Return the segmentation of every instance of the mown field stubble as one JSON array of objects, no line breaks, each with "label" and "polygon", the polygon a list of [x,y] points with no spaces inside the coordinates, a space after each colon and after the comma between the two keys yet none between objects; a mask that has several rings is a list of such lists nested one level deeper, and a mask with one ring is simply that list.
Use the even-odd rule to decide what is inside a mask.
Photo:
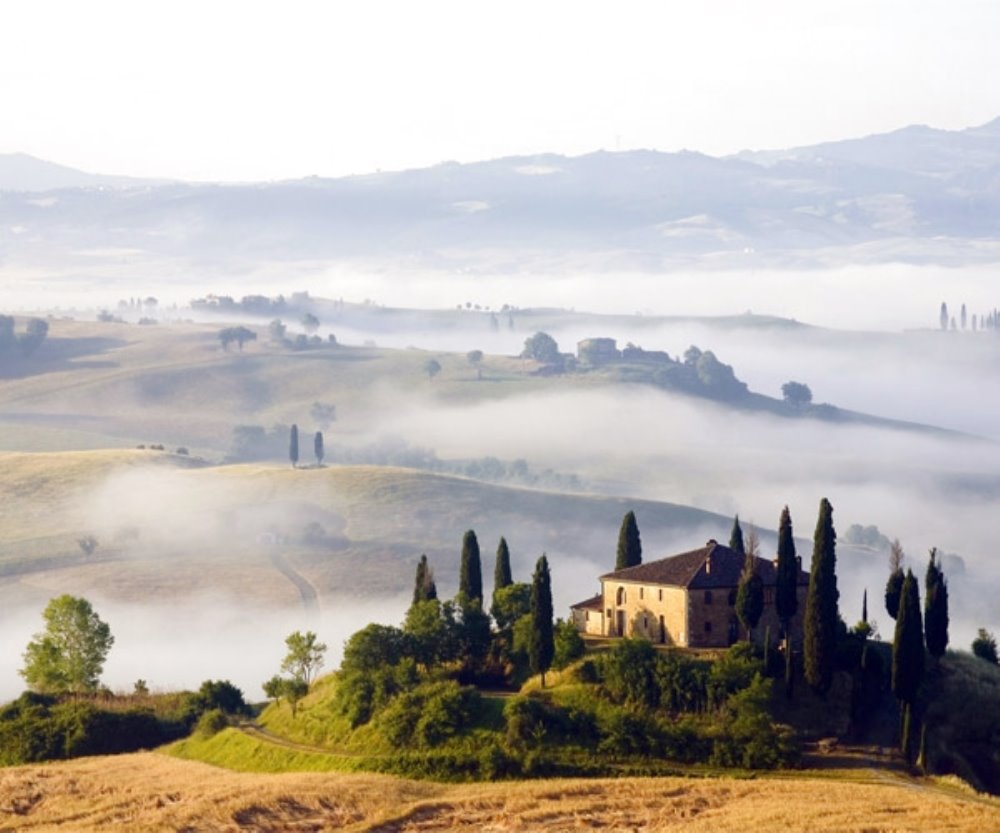
[{"label": "mown field stubble", "polygon": [[895,831],[946,831],[980,833],[1000,828],[1000,803],[942,782],[910,780],[861,770],[837,781],[809,776],[741,780],[725,778],[660,778],[572,780],[445,785],[373,775],[298,773],[271,775],[243,774],[152,753],[129,755],[0,770],[0,829],[15,831],[75,830],[214,831],[400,831],[465,830],[492,831],[605,829],[610,830],[743,832],[749,829],[851,833],[891,833]]}]

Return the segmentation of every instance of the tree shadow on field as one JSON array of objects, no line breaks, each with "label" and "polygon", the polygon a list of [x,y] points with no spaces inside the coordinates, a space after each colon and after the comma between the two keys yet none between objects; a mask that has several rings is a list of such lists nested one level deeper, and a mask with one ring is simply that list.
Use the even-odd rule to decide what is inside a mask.
[{"label": "tree shadow on field", "polygon": [[6,355],[0,355],[0,379],[18,379],[57,371],[82,370],[119,367],[119,362],[108,360],[78,360],[82,357],[98,356],[128,345],[127,341],[123,339],[100,337],[66,338],[48,337],[31,356],[24,356],[17,352]]}]

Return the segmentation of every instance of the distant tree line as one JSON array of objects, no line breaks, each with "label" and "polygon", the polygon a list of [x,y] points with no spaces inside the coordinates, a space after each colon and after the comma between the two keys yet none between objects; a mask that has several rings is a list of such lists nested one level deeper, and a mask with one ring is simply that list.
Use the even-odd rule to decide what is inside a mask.
[{"label": "distant tree line", "polygon": [[940,306],[938,323],[941,330],[945,331],[949,330],[954,331],[961,329],[963,331],[970,329],[974,332],[978,330],[995,330],[1000,329],[1000,310],[994,308],[978,315],[974,313],[970,317],[967,311],[966,304],[962,303],[957,317],[950,313],[946,302],[942,302]]}]

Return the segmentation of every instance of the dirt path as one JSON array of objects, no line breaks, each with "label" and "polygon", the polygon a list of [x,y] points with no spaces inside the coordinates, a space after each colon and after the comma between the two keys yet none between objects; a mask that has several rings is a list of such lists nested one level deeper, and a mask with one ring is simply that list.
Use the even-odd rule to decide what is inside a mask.
[{"label": "dirt path", "polygon": [[379,757],[366,754],[331,750],[324,747],[296,742],[275,734],[256,724],[248,723],[242,723],[237,726],[238,730],[250,737],[260,741],[292,750],[341,758],[362,758]]},{"label": "dirt path", "polygon": [[296,571],[281,553],[271,553],[271,564],[290,581],[295,585],[300,594],[303,606],[307,612],[317,612],[319,608],[317,591],[306,578]]}]

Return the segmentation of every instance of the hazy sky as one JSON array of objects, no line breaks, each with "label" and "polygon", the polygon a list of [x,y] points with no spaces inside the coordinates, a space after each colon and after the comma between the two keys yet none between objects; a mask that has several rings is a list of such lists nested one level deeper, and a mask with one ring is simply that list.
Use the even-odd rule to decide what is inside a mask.
[{"label": "hazy sky", "polygon": [[1000,25],[1000,5],[990,0],[797,2],[793,0],[700,0],[696,2],[467,2],[369,0],[363,3],[152,0],[35,0],[4,4],[0,34],[0,152],[22,151],[91,171],[206,179],[258,179],[343,174],[546,151],[577,154],[601,148],[697,149],[717,155],[745,148],[787,146],[888,130],[915,122],[956,129],[1000,116],[1000,53],[995,44]]}]

